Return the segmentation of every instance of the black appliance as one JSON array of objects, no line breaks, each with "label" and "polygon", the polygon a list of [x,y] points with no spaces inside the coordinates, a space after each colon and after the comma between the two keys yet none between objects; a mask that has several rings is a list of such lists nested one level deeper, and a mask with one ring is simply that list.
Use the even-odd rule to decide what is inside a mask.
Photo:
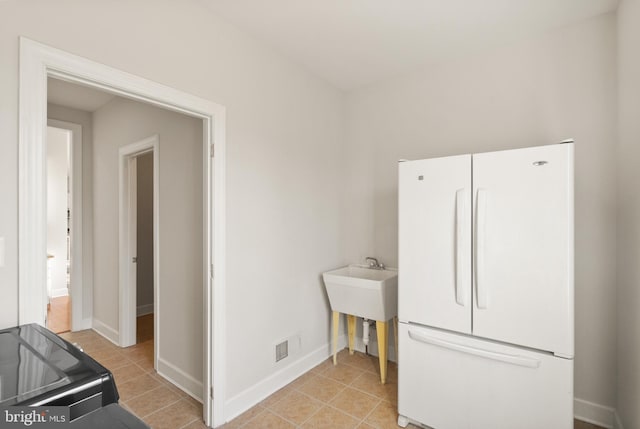
[{"label": "black appliance", "polygon": [[68,406],[70,410],[70,417],[72,421],[108,405],[117,403],[119,397],[113,376],[110,371],[70,343],[50,331],[36,324],[29,324],[0,331],[0,406]]}]

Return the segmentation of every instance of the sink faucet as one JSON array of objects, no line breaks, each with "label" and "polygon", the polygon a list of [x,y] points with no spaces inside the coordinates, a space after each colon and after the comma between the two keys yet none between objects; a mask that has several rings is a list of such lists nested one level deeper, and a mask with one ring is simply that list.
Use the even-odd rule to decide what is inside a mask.
[{"label": "sink faucet", "polygon": [[384,265],[385,264],[379,263],[379,262],[376,258],[372,257],[366,257],[365,260],[369,264],[369,268],[375,269],[379,269],[381,270],[385,268]]}]

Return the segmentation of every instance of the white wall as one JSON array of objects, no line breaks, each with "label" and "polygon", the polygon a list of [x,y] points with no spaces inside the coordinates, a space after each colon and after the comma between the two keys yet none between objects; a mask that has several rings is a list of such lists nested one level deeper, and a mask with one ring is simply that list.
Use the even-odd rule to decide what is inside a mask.
[{"label": "white wall", "polygon": [[71,131],[52,127],[47,127],[47,154],[47,254],[53,256],[48,262],[50,269],[49,273],[51,284],[51,297],[68,295],[67,282],[67,210],[69,206],[69,196],[67,190],[67,181],[69,169],[69,148],[71,136]]},{"label": "white wall", "polygon": [[537,40],[497,49],[435,66],[354,92],[348,96],[348,133],[350,175],[359,183],[349,191],[359,197],[346,205],[345,216],[355,235],[349,239],[356,245],[345,250],[352,257],[363,257],[363,250],[376,256],[389,266],[397,266],[397,159],[414,159],[549,144],[571,137],[576,139],[576,322],[575,396],[606,406],[615,406],[616,353],[615,229],[616,49],[615,15],[608,14],[549,34]]},{"label": "white wall", "polygon": [[[344,105],[342,93],[267,49],[214,16],[199,1],[168,1],[134,0],[125,3],[94,0],[68,0],[60,3],[41,0],[0,1],[0,198],[8,204],[0,213],[0,236],[6,237],[7,253],[5,268],[0,268],[0,328],[17,323],[17,305],[18,73],[18,35],[24,36],[222,104],[227,107],[227,295],[225,305],[227,313],[227,399],[252,386],[298,358],[292,357],[275,365],[273,343],[295,331],[302,334],[300,357],[329,343],[330,315],[319,273],[347,262],[343,254],[344,230],[342,211]],[[95,312],[114,324],[117,319]],[[105,305],[114,306],[111,295]]]},{"label": "white wall", "polygon": [[93,311],[93,301],[92,297],[93,289],[93,202],[92,185],[93,163],[93,146],[92,113],[49,103],[47,107],[47,118],[78,124],[82,126],[82,180],[83,184],[82,197],[82,238],[83,242],[82,247],[83,252],[82,283],[83,290],[82,319],[90,322]]},{"label": "white wall", "polygon": [[623,426],[628,429],[640,427],[640,244],[640,195],[638,185],[640,182],[640,4],[637,0],[623,0],[618,11],[618,75],[619,81],[618,92],[619,132],[618,165],[619,176],[618,189],[619,214],[618,219],[618,376],[618,410]]},{"label": "white wall", "polygon": [[137,295],[136,304],[139,314],[145,314],[151,311],[154,297],[153,290],[153,221],[153,153],[147,153],[137,157],[136,161],[137,177],[137,239],[136,289]]}]

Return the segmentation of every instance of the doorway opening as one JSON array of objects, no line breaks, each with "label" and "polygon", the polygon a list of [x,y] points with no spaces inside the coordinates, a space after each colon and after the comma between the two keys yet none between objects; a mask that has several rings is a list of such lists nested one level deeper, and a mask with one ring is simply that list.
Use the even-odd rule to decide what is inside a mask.
[{"label": "doorway opening", "polygon": [[63,333],[71,330],[70,286],[71,282],[71,222],[72,190],[71,162],[72,136],[70,130],[54,127],[50,125],[47,129],[47,296],[47,328],[56,333]]},{"label": "doorway opening", "polygon": [[[192,333],[190,340],[201,341],[203,355],[202,384],[199,388],[203,402],[204,423],[210,427],[224,424],[226,350],[225,345],[225,274],[225,107],[204,99],[22,37],[20,41],[19,184],[19,215],[18,232],[20,243],[18,258],[18,323],[46,323],[46,295],[43,291],[46,281],[46,146],[47,78],[54,78],[104,91],[199,119],[203,126],[199,133],[202,142],[200,158],[196,161],[202,168],[201,183],[194,191],[199,193],[202,209],[195,213],[198,223],[202,225],[201,270],[195,273],[199,278],[202,315],[202,335]],[[165,365],[164,370],[180,375],[179,369]],[[106,333],[114,338],[119,336],[119,327]],[[95,330],[98,313],[94,312],[92,322]],[[177,334],[170,337],[182,340],[184,336]],[[93,280],[101,277],[94,269]],[[94,254],[94,261],[100,259]],[[94,206],[94,214],[99,211]],[[213,149],[215,141],[215,158]]]},{"label": "doorway opening", "polygon": [[82,304],[86,294],[83,291],[83,231],[82,126],[78,124],[49,118],[46,129],[46,180],[47,192],[46,223],[46,293],[45,298],[47,306],[46,326],[57,333],[88,328],[88,324],[82,313]]},{"label": "doorway opening", "polygon": [[160,339],[158,318],[159,308],[158,302],[160,277],[159,262],[160,251],[159,246],[159,197],[160,193],[159,184],[160,171],[159,154],[159,136],[155,135],[141,141],[124,146],[119,149],[119,236],[120,302],[119,306],[120,346],[125,347],[151,340],[155,340],[154,367],[158,370],[158,344]]},{"label": "doorway opening", "polygon": [[154,152],[146,152],[131,159],[136,162],[135,191],[136,197],[135,201],[136,245],[135,259],[136,279],[136,343],[142,343],[154,339],[154,233]]}]

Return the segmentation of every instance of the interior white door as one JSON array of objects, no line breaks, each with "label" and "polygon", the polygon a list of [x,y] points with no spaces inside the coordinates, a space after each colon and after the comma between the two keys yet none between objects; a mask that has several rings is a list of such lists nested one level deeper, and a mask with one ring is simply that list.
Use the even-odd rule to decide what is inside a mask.
[{"label": "interior white door", "polygon": [[399,164],[399,320],[471,334],[471,154],[441,158],[403,162]]},{"label": "interior white door", "polygon": [[573,330],[574,304],[573,259],[573,144],[563,144],[473,155],[474,220],[475,232],[473,335],[552,352],[567,357],[574,356]]}]

